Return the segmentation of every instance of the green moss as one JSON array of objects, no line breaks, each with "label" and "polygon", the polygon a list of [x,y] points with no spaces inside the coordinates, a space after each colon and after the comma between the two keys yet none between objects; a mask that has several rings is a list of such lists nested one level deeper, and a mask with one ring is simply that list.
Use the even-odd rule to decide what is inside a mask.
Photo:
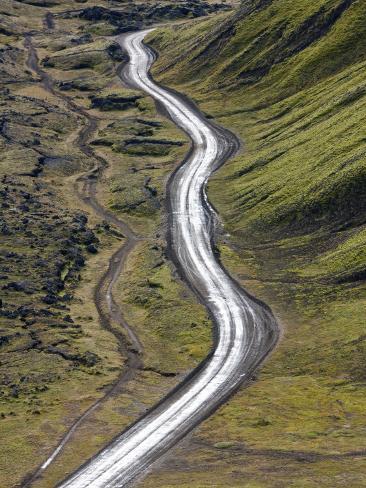
[{"label": "green moss", "polygon": [[215,444],[214,445],[215,448],[220,449],[229,449],[236,446],[235,442],[228,442],[222,441],[224,442],[219,442]]},{"label": "green moss", "polygon": [[[194,437],[191,454],[180,450],[180,458],[191,466],[190,479],[198,486],[209,486],[209,480],[215,479],[217,486],[330,486],[358,486],[363,478],[364,462],[357,457],[349,467],[345,459],[334,460],[330,456],[364,449],[363,424],[365,370],[364,365],[365,248],[364,205],[366,140],[362,131],[366,119],[364,7],[356,0],[338,16],[340,3],[332,0],[296,3],[285,0],[271,2],[246,2],[240,13],[224,17],[218,26],[210,19],[195,24],[157,30],[149,36],[161,56],[153,70],[157,78],[194,98],[203,111],[237,134],[244,142],[242,151],[215,174],[209,184],[208,194],[223,219],[226,233],[219,245],[222,262],[244,286],[272,307],[284,329],[282,341],[262,370],[257,382],[241,392],[205,423]],[[185,470],[178,468],[150,475],[143,486],[186,486]],[[315,458],[308,464],[289,457],[294,452],[323,453],[329,457]],[[218,443],[236,443],[227,456],[210,449]],[[207,474],[202,465],[218,470]],[[289,472],[283,468],[288,462],[292,467]],[[256,5],[252,12],[244,9]],[[196,447],[202,441],[206,447]]]},{"label": "green moss", "polygon": [[[196,303],[195,297],[186,291],[180,282],[172,275],[172,271],[165,258],[160,241],[154,243],[142,245],[131,259],[128,270],[119,285],[119,289],[127,316],[131,324],[135,326],[145,347],[145,364],[158,370],[178,372],[204,358],[207,353],[211,343],[211,324],[202,306]],[[160,350],[164,350],[164,356],[156,353]]]}]

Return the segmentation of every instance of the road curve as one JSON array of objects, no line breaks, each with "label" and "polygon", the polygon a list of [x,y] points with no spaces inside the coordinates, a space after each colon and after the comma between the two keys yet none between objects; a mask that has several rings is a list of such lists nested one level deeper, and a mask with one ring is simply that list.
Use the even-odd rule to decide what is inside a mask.
[{"label": "road curve", "polygon": [[234,136],[210,122],[185,98],[156,84],[149,75],[149,70],[154,60],[154,54],[142,41],[150,30],[120,36],[119,41],[131,59],[123,71],[123,79],[132,87],[140,89],[155,99],[179,128],[189,135],[193,147],[185,160],[172,176],[168,185],[170,229],[170,250],[177,266],[190,286],[207,306],[216,326],[215,345],[209,357],[180,385],[163,400],[92,459],[58,486],[65,488],[87,488],[121,487],[129,485],[138,476],[218,407],[241,385],[250,378],[255,369],[274,346],[278,337],[278,328],[275,320],[269,309],[249,296],[223,268],[215,255],[212,235],[215,224],[216,216],[206,197],[205,188],[209,176],[237,150],[237,142]]}]

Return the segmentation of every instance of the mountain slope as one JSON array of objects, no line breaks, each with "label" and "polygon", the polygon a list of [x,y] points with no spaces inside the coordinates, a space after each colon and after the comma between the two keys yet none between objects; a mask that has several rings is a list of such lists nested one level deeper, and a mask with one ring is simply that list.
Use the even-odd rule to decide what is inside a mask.
[{"label": "mountain slope", "polygon": [[[209,184],[209,196],[222,217],[227,235],[222,236],[220,246],[222,260],[245,286],[272,306],[284,327],[283,341],[260,375],[260,380],[247,391],[243,391],[200,429],[188,448],[184,448],[176,463],[166,464],[165,470],[149,477],[142,486],[192,486],[193,472],[196,486],[210,486],[213,475],[199,466],[206,463],[213,469],[217,486],[361,486],[365,481],[366,465],[361,453],[366,448],[363,433],[365,400],[362,394],[365,380],[364,356],[365,352],[364,318],[366,262],[365,191],[365,151],[366,88],[365,1],[307,1],[300,4],[283,0],[245,1],[236,13],[161,30],[151,33],[150,40],[160,55],[154,74],[162,83],[177,87],[193,97],[207,113],[243,138],[242,153],[222,168]],[[190,467],[188,474],[180,469],[187,461]],[[283,458],[292,466],[285,470]],[[358,462],[350,463],[348,458],[353,456]],[[231,467],[235,455],[235,474]]]}]

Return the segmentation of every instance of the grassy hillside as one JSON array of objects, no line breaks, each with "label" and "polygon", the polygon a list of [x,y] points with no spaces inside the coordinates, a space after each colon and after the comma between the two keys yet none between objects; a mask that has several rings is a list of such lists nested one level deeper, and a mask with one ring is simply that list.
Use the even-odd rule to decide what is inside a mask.
[{"label": "grassy hillside", "polygon": [[273,307],[284,329],[282,341],[250,390],[244,390],[202,426],[189,445],[181,449],[177,462],[167,462],[162,471],[146,480],[142,486],[193,486],[212,486],[212,473],[206,469],[214,466],[216,486],[280,487],[346,486],[359,487],[366,482],[366,468],[362,453],[366,446],[364,434],[365,339],[364,326],[366,259],[365,201],[366,177],[364,128],[366,116],[366,10],[364,1],[318,1],[290,2],[286,0],[260,1],[243,1],[238,11],[215,18],[155,31],[149,39],[161,55],[154,69],[155,77],[193,97],[207,114],[239,135],[243,141],[242,152],[218,172],[209,184],[209,196],[221,214],[225,228],[220,245],[223,261],[246,287]]}]

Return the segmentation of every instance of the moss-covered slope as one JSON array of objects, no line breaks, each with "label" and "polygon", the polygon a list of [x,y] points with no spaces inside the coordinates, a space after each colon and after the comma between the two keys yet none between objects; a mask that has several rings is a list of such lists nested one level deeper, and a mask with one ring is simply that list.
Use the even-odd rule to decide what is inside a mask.
[{"label": "moss-covered slope", "polygon": [[[221,253],[224,263],[253,292],[272,306],[284,328],[283,338],[276,352],[262,370],[258,383],[249,390],[242,392],[201,428],[190,447],[183,449],[178,462],[165,465],[167,470],[147,479],[144,486],[188,486],[193,476],[197,486],[211,486],[212,476],[201,465],[219,466],[215,471],[215,486],[361,486],[365,481],[365,466],[361,455],[365,447],[363,432],[365,399],[362,393],[365,379],[364,349],[365,257],[365,151],[366,86],[365,1],[320,1],[290,2],[286,0],[260,1],[248,0],[235,12],[216,18],[156,31],[149,38],[161,55],[153,72],[158,79],[192,96],[207,113],[244,139],[241,153],[218,172],[209,184],[209,196],[221,214],[227,234],[221,238]],[[352,467],[345,461],[349,455],[356,460]],[[220,454],[223,445],[231,454]]]}]

